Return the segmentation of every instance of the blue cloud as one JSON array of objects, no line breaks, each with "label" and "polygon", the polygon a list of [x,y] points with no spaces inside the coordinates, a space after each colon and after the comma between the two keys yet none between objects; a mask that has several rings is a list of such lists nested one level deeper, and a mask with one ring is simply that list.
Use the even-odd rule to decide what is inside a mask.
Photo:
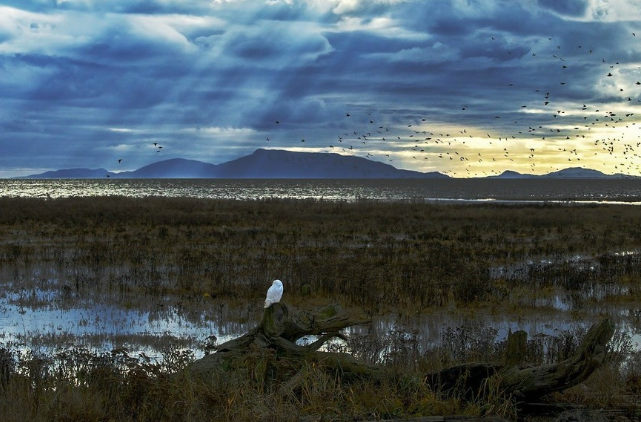
[{"label": "blue cloud", "polygon": [[[219,159],[265,146],[325,148],[336,143],[339,135],[373,133],[371,144],[352,136],[352,152],[362,154],[386,148],[401,152],[419,138],[413,127],[436,128],[487,137],[521,137],[520,144],[541,138],[531,127],[569,136],[557,127],[577,127],[589,121],[591,129],[609,133],[605,126],[591,127],[596,114],[582,115],[585,109],[627,109],[640,98],[641,27],[635,28],[635,22],[619,22],[620,11],[610,11],[606,20],[589,3],[437,0],[432,2],[374,1],[201,1],[114,0],[108,2],[5,1],[0,19],[0,125],[8,136],[2,142],[4,168],[70,166],[83,155],[85,162],[106,167],[120,151],[129,150],[131,165],[147,163],[163,156],[151,148],[152,141],[167,145],[162,152],[219,163]],[[382,141],[381,125],[395,134]],[[56,145],[57,156],[40,153]]]},{"label": "blue cloud", "polygon": [[231,58],[237,58],[242,60],[244,65],[249,60],[253,66],[263,66],[280,68],[284,66],[297,66],[306,62],[315,60],[320,56],[331,51],[330,43],[320,34],[306,31],[306,25],[260,21],[259,25],[231,31],[222,36],[222,51]]},{"label": "blue cloud", "polygon": [[556,12],[564,15],[577,17],[585,15],[587,11],[587,1],[583,0],[568,0],[564,1],[548,0],[538,0],[538,2],[542,7],[547,8]]}]

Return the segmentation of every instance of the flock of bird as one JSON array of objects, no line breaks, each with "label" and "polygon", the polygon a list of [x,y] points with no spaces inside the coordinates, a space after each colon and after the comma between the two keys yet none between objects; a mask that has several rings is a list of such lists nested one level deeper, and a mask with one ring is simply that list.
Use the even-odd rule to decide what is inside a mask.
[{"label": "flock of bird", "polygon": [[[474,104],[461,104],[459,109],[455,110],[462,120],[471,116],[479,121],[472,127],[453,128],[452,122],[438,122],[419,116],[410,117],[404,124],[386,122],[366,107],[344,112],[344,120],[335,126],[342,129],[328,145],[327,139],[309,142],[304,136],[299,140],[305,147],[328,152],[338,152],[390,163],[400,162],[402,167],[436,170],[454,177],[481,177],[497,175],[525,161],[531,173],[544,173],[567,167],[590,167],[604,172],[640,175],[641,124],[637,126],[632,110],[641,103],[641,81],[626,82],[624,73],[630,74],[629,69],[619,73],[621,62],[597,58],[594,50],[578,44],[567,59],[561,54],[567,49],[555,44],[550,36],[548,51],[531,53],[531,60],[538,60],[548,54],[547,60],[566,74],[564,78],[554,81],[547,79],[545,87],[536,88],[517,109],[490,115],[480,107],[476,111]],[[603,73],[600,81],[612,91],[606,93],[610,101],[597,104],[573,103],[567,99],[567,89],[573,84],[571,69],[575,63],[578,67],[585,67],[583,60],[574,62],[577,53],[593,58],[589,63]],[[521,84],[507,81],[500,89],[518,90]],[[278,119],[273,123],[279,129],[288,125],[285,119]],[[265,138],[269,145],[274,145],[276,137],[272,134]],[[153,141],[155,152],[160,153],[164,147]],[[513,99],[514,91],[496,93]],[[508,133],[495,134],[498,126]],[[641,75],[641,66],[637,66],[635,73]],[[497,37],[491,36],[489,42],[495,42]],[[280,139],[279,145],[289,142]]]},{"label": "flock of bird", "polygon": [[[341,128],[352,126],[350,130],[337,134],[331,142],[320,140],[314,143],[305,138],[299,140],[307,146],[320,148],[325,151],[356,155],[394,164],[395,160],[418,169],[430,168],[455,177],[480,177],[497,175],[514,166],[515,161],[526,162],[531,173],[544,173],[568,167],[591,167],[604,172],[640,175],[641,125],[637,126],[632,110],[641,103],[641,81],[626,82],[624,72],[618,72],[622,66],[619,61],[609,61],[605,58],[591,59],[590,63],[603,73],[601,78],[612,92],[605,93],[611,100],[597,104],[580,103],[569,105],[567,90],[573,83],[571,70],[574,64],[583,68],[583,63],[563,56],[564,48],[554,44],[550,36],[548,51],[531,54],[531,60],[537,60],[549,53],[548,61],[565,73],[561,80],[546,80],[547,85],[533,90],[528,101],[520,104],[518,109],[492,115],[469,104],[462,104],[456,113],[476,114],[475,118],[487,120],[473,128],[465,127],[454,129],[452,124],[447,122],[435,122],[425,117],[415,116],[402,125],[391,124],[374,117],[371,111],[346,110]],[[594,50],[578,45],[570,57],[583,53],[590,58],[596,57]],[[507,81],[502,89],[518,90],[520,83]],[[499,134],[493,133],[498,126],[510,132]],[[449,128],[445,130],[428,129],[429,126]],[[507,124],[498,125],[499,119],[508,120]],[[273,143],[274,135],[266,137],[268,142]],[[410,160],[422,160],[413,166]],[[495,41],[496,37],[490,37],[489,43]],[[275,121],[275,125],[281,125],[281,120]],[[512,93],[504,92],[511,98]]]}]

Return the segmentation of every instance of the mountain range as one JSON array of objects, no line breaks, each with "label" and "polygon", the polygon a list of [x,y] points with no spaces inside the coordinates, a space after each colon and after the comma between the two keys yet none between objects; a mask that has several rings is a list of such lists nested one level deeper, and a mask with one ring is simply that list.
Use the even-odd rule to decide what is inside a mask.
[{"label": "mountain range", "polygon": [[596,170],[579,167],[572,167],[540,175],[524,174],[513,171],[505,171],[499,175],[495,176],[490,176],[487,178],[510,179],[611,179],[632,178],[636,178],[638,177],[619,173],[620,174],[606,174]]},{"label": "mountain range", "polygon": [[[55,170],[23,177],[33,179],[83,179],[108,178],[130,179],[171,178],[228,178],[233,179],[244,178],[267,179],[271,178],[330,179],[447,179],[451,177],[438,172],[422,172],[398,169],[393,166],[364,158],[330,153],[294,152],[290,151],[257,149],[252,154],[217,165],[194,160],[175,158],[157,162],[132,171],[112,172],[102,168],[96,169],[79,168]],[[546,178],[580,179],[615,178],[631,177],[623,174],[607,175],[596,170],[574,167],[543,175],[522,174],[514,171],[506,171],[500,175],[489,177],[504,179]]]},{"label": "mountain range", "polygon": [[176,158],[153,163],[133,171],[111,172],[104,169],[63,169],[26,176],[26,178],[48,179],[55,178],[118,178],[137,179],[160,178],[228,178],[232,179],[245,178],[282,178],[291,179],[296,178],[323,179],[359,179],[438,178],[447,179],[446,175],[436,172],[427,173],[398,169],[390,165],[354,156],[346,156],[334,153],[317,153],[258,149],[251,154],[228,162],[216,165],[199,161]]}]

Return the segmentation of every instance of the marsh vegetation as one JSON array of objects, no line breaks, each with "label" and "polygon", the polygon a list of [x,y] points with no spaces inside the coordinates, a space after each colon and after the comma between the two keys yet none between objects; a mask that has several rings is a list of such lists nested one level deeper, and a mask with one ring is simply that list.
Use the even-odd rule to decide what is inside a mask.
[{"label": "marsh vegetation", "polygon": [[[587,326],[607,314],[617,327],[608,363],[582,385],[553,397],[569,403],[621,409],[635,417],[641,388],[640,332],[641,328],[641,215],[635,205],[441,205],[407,202],[385,203],[367,201],[267,200],[248,201],[165,198],[96,197],[58,199],[0,198],[0,310],[4,323],[15,310],[20,314],[53,312],[74,319],[75,330],[24,328],[2,333],[0,359],[0,413],[13,420],[74,420],[213,420],[295,420],[308,416],[350,420],[445,414],[495,414],[514,417],[515,403],[497,391],[491,399],[465,400],[442,396],[419,382],[422,374],[458,363],[499,360],[507,332],[514,324],[491,325],[490,320],[528,321],[535,326],[528,343],[528,361],[537,364],[566,358],[574,351]],[[341,374],[318,365],[309,368],[295,395],[277,395],[292,364],[261,351],[249,356],[233,375],[221,374],[208,381],[193,379],[187,374],[169,377],[205,351],[205,338],[214,330],[219,338],[240,335],[260,319],[265,291],[276,277],[285,281],[285,303],[308,309],[333,302],[373,318],[373,325],[350,333],[348,341],[330,346],[347,350],[364,361],[393,368],[397,375],[384,383],[341,379]],[[86,332],[77,327],[97,325],[100,306],[129,315],[108,325],[115,329]],[[149,321],[177,318],[158,332],[126,329],[137,317]],[[427,332],[421,322],[440,321]],[[86,310],[84,320],[75,320],[78,309]]]}]

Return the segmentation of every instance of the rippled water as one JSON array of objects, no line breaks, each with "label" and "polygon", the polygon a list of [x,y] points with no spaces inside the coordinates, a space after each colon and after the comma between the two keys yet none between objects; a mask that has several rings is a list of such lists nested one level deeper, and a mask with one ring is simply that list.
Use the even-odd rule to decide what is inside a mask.
[{"label": "rippled water", "polygon": [[233,179],[161,179],[115,180],[92,179],[80,180],[58,180],[4,179],[0,181],[0,197],[54,198],[88,196],[121,196],[141,198],[153,196],[234,199],[263,199],[270,198],[315,199],[349,201],[366,200],[397,201],[483,201],[534,202],[549,201],[641,204],[641,179],[615,179],[561,180],[539,179],[535,180],[493,179],[407,180],[296,180],[285,179],[273,180]]}]

